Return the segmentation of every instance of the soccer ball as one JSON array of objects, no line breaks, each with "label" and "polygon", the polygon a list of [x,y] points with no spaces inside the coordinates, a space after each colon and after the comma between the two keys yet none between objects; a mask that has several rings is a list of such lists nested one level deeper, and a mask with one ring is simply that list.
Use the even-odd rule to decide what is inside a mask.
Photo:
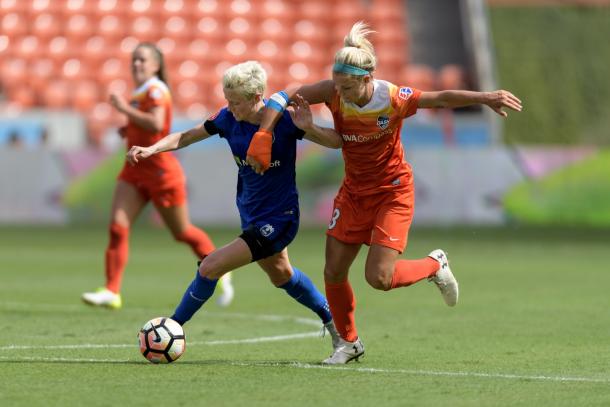
[{"label": "soccer ball", "polygon": [[159,317],[146,322],[138,334],[139,345],[140,351],[144,357],[153,363],[170,363],[178,359],[185,352],[185,336],[182,326],[172,319],[165,317]]}]

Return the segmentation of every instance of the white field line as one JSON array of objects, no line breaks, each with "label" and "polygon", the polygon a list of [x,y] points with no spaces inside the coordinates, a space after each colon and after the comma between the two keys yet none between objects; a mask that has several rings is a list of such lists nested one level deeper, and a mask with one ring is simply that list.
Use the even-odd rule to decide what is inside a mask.
[{"label": "white field line", "polygon": [[[455,377],[496,379],[559,382],[593,383],[610,384],[610,378],[577,377],[563,376],[533,375],[504,374],[500,373],[467,372],[461,371],[456,372],[398,369],[369,368],[359,367],[315,365],[295,362],[290,364],[271,362],[232,362],[227,365],[242,367],[258,367],[281,368],[304,369],[311,369],[360,373],[371,374],[390,374],[418,376]],[[14,362],[27,361],[31,362],[82,363],[128,363],[149,364],[142,360],[137,362],[130,359],[105,359],[83,358],[49,357],[34,357],[26,356],[22,357],[4,356],[0,356],[0,361]]]},{"label": "white field line", "polygon": [[[270,342],[281,341],[321,336],[319,332],[300,333],[263,337],[227,340],[203,341],[189,341],[188,346],[204,345],[211,346],[237,344],[246,344]],[[21,350],[41,350],[78,349],[99,349],[122,348],[137,348],[137,343],[135,340],[134,343],[128,344],[83,344],[61,345],[12,345],[0,346],[0,351]]]},{"label": "white field line", "polygon": [[[301,317],[261,314],[257,314],[214,312],[203,309],[199,314],[215,317],[245,318],[255,320],[274,322],[293,322],[304,325],[308,325],[317,327],[321,327],[321,321],[314,319]],[[94,310],[82,304],[51,304],[33,303],[9,301],[0,301],[0,312],[2,307],[12,309],[17,308],[22,310],[48,312],[61,311]],[[145,312],[150,313],[150,308],[126,307],[120,311],[121,313],[133,311],[134,312]],[[114,311],[98,310],[101,312],[112,312]]]}]

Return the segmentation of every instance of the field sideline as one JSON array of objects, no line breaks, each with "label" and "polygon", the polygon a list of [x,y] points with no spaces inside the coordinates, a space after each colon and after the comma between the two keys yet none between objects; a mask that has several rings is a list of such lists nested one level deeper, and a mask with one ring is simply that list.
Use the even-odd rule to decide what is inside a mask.
[{"label": "field sideline", "polygon": [[[320,325],[314,316],[268,282],[262,271],[250,266],[235,272],[236,300],[232,306],[222,310],[212,300],[186,325],[187,353],[173,365],[156,366],[149,363],[137,353],[136,332],[151,317],[170,314],[195,270],[194,260],[187,247],[175,243],[164,229],[136,227],[131,238],[131,255],[124,281],[124,310],[114,312],[89,308],[79,303],[80,292],[99,286],[102,280],[102,262],[106,228],[2,227],[0,234],[0,406],[85,405],[92,406],[165,404],[176,405],[322,406],[326,405],[389,406],[540,406],[610,405],[608,288],[610,277],[605,261],[609,240],[607,230],[521,229],[413,229],[406,256],[419,258],[438,246],[446,250],[461,287],[461,299],[455,310],[445,306],[435,287],[427,282],[387,293],[377,292],[364,283],[362,253],[352,270],[352,281],[358,298],[357,321],[367,352],[361,362],[330,368],[318,364],[331,351],[329,338],[319,338]],[[321,290],[324,240],[322,228],[302,230],[290,249],[292,263],[308,273]],[[220,245],[235,237],[236,230],[213,230],[209,234]]]}]

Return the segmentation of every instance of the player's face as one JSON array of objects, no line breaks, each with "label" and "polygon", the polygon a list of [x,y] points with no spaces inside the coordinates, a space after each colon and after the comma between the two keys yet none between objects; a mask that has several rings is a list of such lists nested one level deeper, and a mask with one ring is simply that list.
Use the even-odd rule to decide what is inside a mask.
[{"label": "player's face", "polygon": [[131,65],[132,71],[132,76],[136,84],[142,84],[155,75],[159,69],[159,64],[154,55],[154,51],[147,47],[139,47],[133,52]]},{"label": "player's face", "polygon": [[335,87],[341,98],[347,102],[354,103],[362,106],[368,102],[370,97],[367,92],[367,84],[371,82],[363,77],[358,77],[351,75],[347,75],[339,73],[333,73],[333,80],[335,84]]},{"label": "player's face", "polygon": [[228,109],[233,115],[237,121],[252,120],[258,111],[257,101],[257,97],[247,98],[242,94],[234,89],[223,88],[223,91],[228,104]]}]

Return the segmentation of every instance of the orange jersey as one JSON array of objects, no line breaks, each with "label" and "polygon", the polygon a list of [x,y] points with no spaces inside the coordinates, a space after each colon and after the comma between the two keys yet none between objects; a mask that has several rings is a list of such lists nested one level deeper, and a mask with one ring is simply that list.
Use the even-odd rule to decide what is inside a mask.
[{"label": "orange jersey", "polygon": [[342,151],[345,164],[345,178],[342,184],[349,193],[360,195],[368,195],[394,189],[398,186],[410,184],[411,168],[404,158],[404,150],[401,142],[400,135],[403,119],[416,113],[418,101],[421,91],[406,87],[399,87],[384,80],[373,80],[374,90],[371,100],[363,107],[343,101],[336,90],[331,102],[327,104],[333,114],[335,130],[340,133],[343,139]]},{"label": "orange jersey", "polygon": [[[127,124],[125,135],[128,149],[135,145],[144,146],[150,146],[168,134],[170,128],[172,116],[172,104],[170,91],[166,84],[157,77],[153,77],[133,91],[130,104],[141,111],[148,112],[155,107],[160,106],[165,107],[165,116],[163,129],[156,133],[143,129],[131,121]],[[126,163],[119,177],[126,179],[137,179],[143,182],[150,182],[158,186],[172,185],[185,182],[184,175],[178,160],[170,151],[154,155],[145,160],[141,160],[137,165],[133,166]]]}]

